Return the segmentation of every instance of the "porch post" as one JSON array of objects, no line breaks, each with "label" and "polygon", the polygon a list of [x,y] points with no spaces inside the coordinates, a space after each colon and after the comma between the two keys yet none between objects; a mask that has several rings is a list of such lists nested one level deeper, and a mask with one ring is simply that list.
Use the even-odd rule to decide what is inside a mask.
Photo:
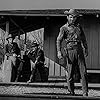
[{"label": "porch post", "polygon": [[9,21],[7,21],[6,24],[6,31],[4,37],[4,53],[5,51],[5,45],[7,42],[6,38],[8,37],[9,31]]},{"label": "porch post", "polygon": [[26,56],[26,45],[27,33],[25,33],[25,38],[24,49],[24,53]]},{"label": "porch post", "polygon": [[5,40],[8,36],[9,32],[9,21],[7,21],[6,24],[6,29]]}]

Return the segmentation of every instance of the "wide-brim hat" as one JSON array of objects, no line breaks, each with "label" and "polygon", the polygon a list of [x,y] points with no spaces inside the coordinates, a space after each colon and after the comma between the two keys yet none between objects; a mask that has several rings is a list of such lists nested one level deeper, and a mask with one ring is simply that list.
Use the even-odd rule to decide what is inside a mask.
[{"label": "wide-brim hat", "polygon": [[11,36],[13,35],[7,35],[9,36],[5,39],[7,40],[14,37]]},{"label": "wide-brim hat", "polygon": [[38,47],[40,45],[36,42],[33,42],[32,45],[32,47]]},{"label": "wide-brim hat", "polygon": [[82,16],[82,15],[78,13],[76,9],[70,9],[68,12],[67,10],[65,11],[64,12],[65,15],[69,15],[76,16],[77,17]]}]

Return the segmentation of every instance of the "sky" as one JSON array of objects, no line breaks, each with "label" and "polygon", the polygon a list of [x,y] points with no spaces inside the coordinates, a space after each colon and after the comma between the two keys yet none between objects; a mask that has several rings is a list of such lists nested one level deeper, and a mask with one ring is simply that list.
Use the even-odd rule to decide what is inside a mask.
[{"label": "sky", "polygon": [[38,10],[45,9],[64,9],[71,8],[86,9],[100,9],[100,0],[0,0],[0,10],[36,10],[40,9]]}]

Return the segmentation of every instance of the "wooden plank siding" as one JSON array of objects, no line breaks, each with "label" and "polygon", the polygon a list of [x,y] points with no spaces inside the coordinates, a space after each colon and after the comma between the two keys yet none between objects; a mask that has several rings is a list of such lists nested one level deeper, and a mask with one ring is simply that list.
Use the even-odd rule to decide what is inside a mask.
[{"label": "wooden plank siding", "polygon": [[[87,69],[91,69],[91,70],[95,69],[98,70],[100,69],[100,25],[99,21],[100,19],[93,15],[84,15],[81,20],[80,24],[82,25],[84,32],[85,33],[88,44],[89,55],[86,59]],[[59,16],[54,17],[53,16],[50,20],[52,21],[47,24],[49,24],[47,29],[45,29],[45,39],[44,48],[46,57],[49,58],[48,61],[49,65],[48,63],[49,71],[49,76],[55,77],[57,76],[61,76],[59,77],[65,76],[65,73],[64,68],[59,65],[57,57],[56,44],[56,39],[58,35],[59,31],[59,28],[64,24],[65,24],[66,17],[64,17],[60,16],[59,18],[57,18]],[[60,18],[60,20],[58,19]]]},{"label": "wooden plank siding", "polygon": [[92,16],[94,15],[90,16],[92,15],[89,16],[84,17],[82,24],[84,29],[85,34],[87,39],[88,44],[88,48],[89,54],[88,58],[86,58],[86,62],[88,70],[89,69],[100,69],[100,66],[99,61],[100,63],[99,58],[100,58],[99,54],[100,50],[99,49],[100,47],[99,38],[100,40],[99,35],[100,32],[98,31],[100,31],[99,18],[96,18],[96,16]]},{"label": "wooden plank siding", "polygon": [[[60,28],[62,24],[57,22],[60,22],[56,20],[60,19],[57,17],[50,17],[47,23],[45,24],[47,24],[44,31],[44,50],[46,58],[47,60],[48,58],[48,62],[45,63],[48,65],[49,69],[49,77],[61,77],[65,76],[65,72],[63,67],[59,65],[57,57],[56,44],[56,39],[59,32],[59,28]],[[48,63],[50,64],[47,64]]]}]

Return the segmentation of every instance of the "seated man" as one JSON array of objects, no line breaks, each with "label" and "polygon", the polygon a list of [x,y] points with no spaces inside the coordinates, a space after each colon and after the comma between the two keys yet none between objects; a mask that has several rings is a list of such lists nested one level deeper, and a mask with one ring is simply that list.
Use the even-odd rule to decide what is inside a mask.
[{"label": "seated man", "polygon": [[39,43],[38,45],[35,41],[32,46],[32,49],[29,51],[28,56],[34,64],[33,63],[32,72],[30,77],[30,81],[29,79],[28,83],[32,82],[37,81],[35,75],[37,72],[38,69],[38,76],[40,73],[40,79],[38,80],[43,81],[44,81],[43,71],[44,67],[44,63],[45,59],[43,49],[42,51],[39,47]]}]

